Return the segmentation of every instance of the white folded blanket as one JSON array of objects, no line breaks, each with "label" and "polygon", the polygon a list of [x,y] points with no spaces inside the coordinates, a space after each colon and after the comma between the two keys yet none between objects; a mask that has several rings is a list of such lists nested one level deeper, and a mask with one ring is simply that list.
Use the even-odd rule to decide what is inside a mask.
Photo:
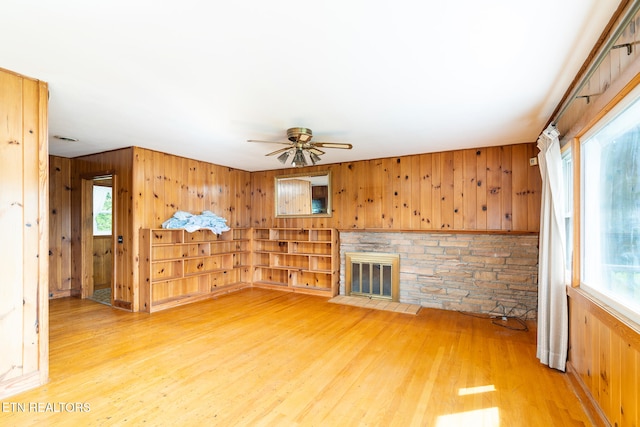
[{"label": "white folded blanket", "polygon": [[207,210],[204,210],[201,215],[196,215],[183,211],[178,211],[169,219],[162,224],[162,228],[169,229],[174,229],[183,228],[188,232],[192,232],[201,229],[208,229],[217,234],[230,230],[226,223],[226,219],[222,218]]}]

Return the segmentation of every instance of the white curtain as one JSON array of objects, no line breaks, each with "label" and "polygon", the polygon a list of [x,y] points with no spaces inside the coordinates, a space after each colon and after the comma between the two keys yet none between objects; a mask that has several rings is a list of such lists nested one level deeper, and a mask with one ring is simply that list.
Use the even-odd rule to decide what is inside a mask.
[{"label": "white curtain", "polygon": [[551,125],[538,138],[538,147],[540,151],[538,155],[540,172],[542,177],[542,197],[539,242],[538,304],[537,355],[542,364],[565,372],[568,346],[568,305],[566,293],[565,268],[564,196],[561,152],[560,154],[559,131]]}]

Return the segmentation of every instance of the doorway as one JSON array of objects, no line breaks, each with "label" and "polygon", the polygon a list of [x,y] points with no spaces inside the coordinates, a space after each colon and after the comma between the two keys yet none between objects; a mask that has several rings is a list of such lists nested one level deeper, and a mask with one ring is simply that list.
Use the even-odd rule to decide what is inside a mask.
[{"label": "doorway", "polygon": [[114,275],[114,178],[113,174],[99,174],[101,175],[83,178],[82,211],[83,223],[82,242],[82,261],[83,267],[82,296],[103,304],[112,305],[113,301]]}]

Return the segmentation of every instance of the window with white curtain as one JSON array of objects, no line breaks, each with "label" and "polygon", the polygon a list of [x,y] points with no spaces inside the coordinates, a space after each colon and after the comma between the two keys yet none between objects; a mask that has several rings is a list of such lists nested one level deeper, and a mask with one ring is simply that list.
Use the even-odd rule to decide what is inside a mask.
[{"label": "window with white curtain", "polygon": [[581,224],[581,286],[605,302],[636,321],[640,319],[640,94],[635,90],[622,104],[602,119],[600,124],[582,139],[581,172],[582,217]]}]

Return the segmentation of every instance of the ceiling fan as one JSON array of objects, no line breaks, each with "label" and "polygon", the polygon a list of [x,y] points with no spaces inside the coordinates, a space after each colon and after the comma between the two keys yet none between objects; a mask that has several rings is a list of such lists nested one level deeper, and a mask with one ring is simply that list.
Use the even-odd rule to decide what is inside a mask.
[{"label": "ceiling fan", "polygon": [[311,129],[300,127],[287,128],[287,137],[290,142],[269,141],[257,140],[248,140],[248,142],[273,143],[287,145],[287,147],[266,154],[266,156],[271,156],[281,154],[276,158],[284,165],[291,154],[293,154],[292,166],[297,167],[302,167],[308,165],[306,157],[308,156],[313,166],[320,160],[320,156],[326,153],[318,148],[328,148],[351,149],[353,145],[346,143],[320,142],[312,142],[311,140],[313,135]]}]

